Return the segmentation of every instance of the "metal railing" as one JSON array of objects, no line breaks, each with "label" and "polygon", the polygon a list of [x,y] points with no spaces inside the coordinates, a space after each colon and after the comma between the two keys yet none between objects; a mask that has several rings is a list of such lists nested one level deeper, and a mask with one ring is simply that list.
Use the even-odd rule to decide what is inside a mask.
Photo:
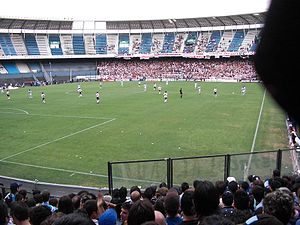
[{"label": "metal railing", "polygon": [[271,151],[263,151],[248,153],[229,154],[179,158],[169,158],[150,160],[120,161],[112,162],[108,162],[108,183],[110,194],[114,188],[119,188],[123,186],[129,188],[135,185],[139,186],[143,188],[153,185],[158,185],[164,181],[168,187],[179,185],[183,182],[187,182],[191,184],[196,180],[209,180],[213,182],[223,180],[230,176],[234,177],[239,181],[247,180],[248,175],[257,175],[264,179],[271,177],[273,169],[279,169],[282,174],[291,175],[297,173],[294,168],[298,168],[298,162],[294,156],[297,152],[293,149],[280,149]]}]

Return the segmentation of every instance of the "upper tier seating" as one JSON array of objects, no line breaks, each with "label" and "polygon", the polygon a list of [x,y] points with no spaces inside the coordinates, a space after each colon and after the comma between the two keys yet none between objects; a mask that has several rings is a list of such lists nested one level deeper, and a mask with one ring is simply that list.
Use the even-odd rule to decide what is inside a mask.
[{"label": "upper tier seating", "polygon": [[189,32],[187,38],[185,39],[185,43],[183,51],[185,53],[193,53],[195,49],[195,46],[197,42],[198,37],[198,33],[196,32]]},{"label": "upper tier seating", "polygon": [[25,37],[25,42],[28,54],[29,55],[40,55],[39,49],[35,38],[34,34],[26,34]]},{"label": "upper tier seating", "polygon": [[236,31],[232,40],[228,49],[226,50],[230,52],[238,51],[244,39],[245,35],[244,30],[239,30],[237,31]]},{"label": "upper tier seating", "polygon": [[109,53],[107,51],[107,36],[104,34],[96,34],[96,54],[105,54]]},{"label": "upper tier seating", "polygon": [[77,35],[73,35],[73,46],[74,54],[77,55],[84,55],[85,53],[85,46],[84,42],[83,35],[79,35],[75,34]]},{"label": "upper tier seating", "polygon": [[164,53],[172,53],[173,51],[174,44],[175,40],[175,34],[173,33],[166,33],[164,38],[163,47],[161,52]]},{"label": "upper tier seating", "polygon": [[129,34],[119,34],[119,40],[118,49],[118,53],[122,55],[123,54],[129,54],[129,45],[130,47],[129,40]]},{"label": "upper tier seating", "polygon": [[62,51],[60,38],[58,34],[50,34],[49,37],[49,44],[52,56],[53,55],[63,55],[63,52]]},{"label": "upper tier seating", "polygon": [[217,50],[219,42],[220,42],[222,33],[220,32],[222,31],[213,31],[210,37],[210,40],[209,41],[206,49],[205,52],[215,52]]},{"label": "upper tier seating", "polygon": [[4,53],[9,56],[9,55],[13,56],[17,55],[14,47],[9,34],[0,33],[0,44]]},{"label": "upper tier seating", "polygon": [[141,54],[149,54],[151,52],[152,38],[152,34],[150,33],[143,33],[142,36],[140,51]]}]

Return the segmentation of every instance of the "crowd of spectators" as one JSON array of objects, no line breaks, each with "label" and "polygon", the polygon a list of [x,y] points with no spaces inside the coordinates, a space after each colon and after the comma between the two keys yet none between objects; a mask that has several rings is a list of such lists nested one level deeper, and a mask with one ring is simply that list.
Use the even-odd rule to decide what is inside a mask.
[{"label": "crowd of spectators", "polygon": [[250,81],[257,80],[257,75],[253,66],[253,64],[250,60],[228,59],[212,60],[183,59],[171,58],[173,59],[145,60],[147,61],[135,60],[107,60],[103,61],[98,64],[98,74],[105,79],[112,80],[119,80],[122,78],[125,80],[134,80],[140,77],[144,77],[148,79],[158,79],[162,78],[179,79],[196,80],[219,79],[248,80]]},{"label": "crowd of spectators", "polygon": [[96,195],[85,191],[56,198],[52,197],[48,191],[33,191],[32,197],[28,195],[26,190],[22,190],[20,184],[13,182],[10,187],[11,191],[4,196],[0,196],[0,225],[14,224],[19,225],[88,225],[202,225],[264,224],[281,225],[300,225],[300,209],[299,205],[300,191],[300,176],[281,176],[280,171],[275,169],[270,179],[262,180],[259,176],[249,175],[247,181],[238,181],[233,177],[229,177],[224,181],[213,182],[205,180],[195,180],[192,185],[184,182],[179,186],[168,188],[166,184],[162,182],[159,186],[151,185],[142,191],[138,186],[133,186],[129,189],[123,187],[114,189],[111,195],[107,193],[100,192]]}]

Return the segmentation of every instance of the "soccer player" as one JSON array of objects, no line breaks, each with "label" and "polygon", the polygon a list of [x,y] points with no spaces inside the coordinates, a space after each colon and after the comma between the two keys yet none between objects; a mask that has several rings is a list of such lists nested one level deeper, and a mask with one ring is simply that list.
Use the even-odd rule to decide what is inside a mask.
[{"label": "soccer player", "polygon": [[10,93],[8,89],[7,88],[6,95],[8,100],[10,100]]},{"label": "soccer player", "polygon": [[164,101],[164,103],[167,103],[168,99],[168,94],[166,90],[163,95]]},{"label": "soccer player", "polygon": [[100,95],[98,91],[96,93],[96,103],[99,104],[100,100]]},{"label": "soccer player", "polygon": [[120,81],[122,88],[124,84],[123,79],[122,77]]},{"label": "soccer player", "polygon": [[244,85],[241,89],[242,96],[243,95],[247,94],[246,93],[246,87]]},{"label": "soccer player", "polygon": [[197,89],[197,82],[195,81],[194,85],[194,89]]},{"label": "soccer player", "polygon": [[102,87],[102,82],[100,80],[99,86],[100,84],[100,90]]},{"label": "soccer player", "polygon": [[156,90],[157,84],[155,83],[154,82],[153,89],[155,92]]},{"label": "soccer player", "polygon": [[199,84],[198,89],[198,94],[201,94],[201,86]]},{"label": "soccer player", "polygon": [[28,91],[28,97],[31,98],[32,98],[32,90],[30,88]]},{"label": "soccer player", "polygon": [[41,96],[42,103],[46,103],[45,97],[45,93],[43,92],[42,91]]},{"label": "soccer player", "polygon": [[158,94],[161,94],[161,90],[162,90],[161,86],[158,86]]},{"label": "soccer player", "polygon": [[216,97],[217,95],[217,88],[214,88],[213,91],[214,96]]},{"label": "soccer player", "polygon": [[183,91],[181,87],[179,91],[180,95],[180,98],[184,97],[183,96]]},{"label": "soccer player", "polygon": [[140,87],[141,83],[140,79],[138,82],[138,86]]},{"label": "soccer player", "polygon": [[80,88],[78,89],[79,97],[82,97],[82,89]]},{"label": "soccer player", "polygon": [[148,84],[144,83],[144,92],[148,91],[147,90],[147,85]]}]

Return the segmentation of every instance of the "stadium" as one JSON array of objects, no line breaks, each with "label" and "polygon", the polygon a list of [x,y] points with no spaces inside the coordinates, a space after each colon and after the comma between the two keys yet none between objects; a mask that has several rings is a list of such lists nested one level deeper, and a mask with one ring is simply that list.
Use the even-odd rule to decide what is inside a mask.
[{"label": "stadium", "polygon": [[298,173],[298,161],[294,137],[296,126],[268,93],[254,69],[253,60],[267,14],[266,8],[254,11],[242,12],[216,16],[190,13],[194,16],[170,15],[153,18],[125,19],[121,16],[110,19],[103,19],[43,18],[35,16],[14,16],[0,15],[0,113],[1,147],[0,174],[4,192],[12,181],[22,182],[27,189],[54,188],[52,194],[61,195],[58,189],[65,188],[66,192],[77,189],[104,190],[112,192],[114,188],[138,186],[143,189],[150,185],[158,185],[164,181],[169,188],[187,181],[190,185],[194,180],[203,179],[212,181],[225,180],[230,176],[242,181],[252,174],[258,174],[264,179],[270,178],[274,169],[279,169],[283,174],[294,175]]}]

